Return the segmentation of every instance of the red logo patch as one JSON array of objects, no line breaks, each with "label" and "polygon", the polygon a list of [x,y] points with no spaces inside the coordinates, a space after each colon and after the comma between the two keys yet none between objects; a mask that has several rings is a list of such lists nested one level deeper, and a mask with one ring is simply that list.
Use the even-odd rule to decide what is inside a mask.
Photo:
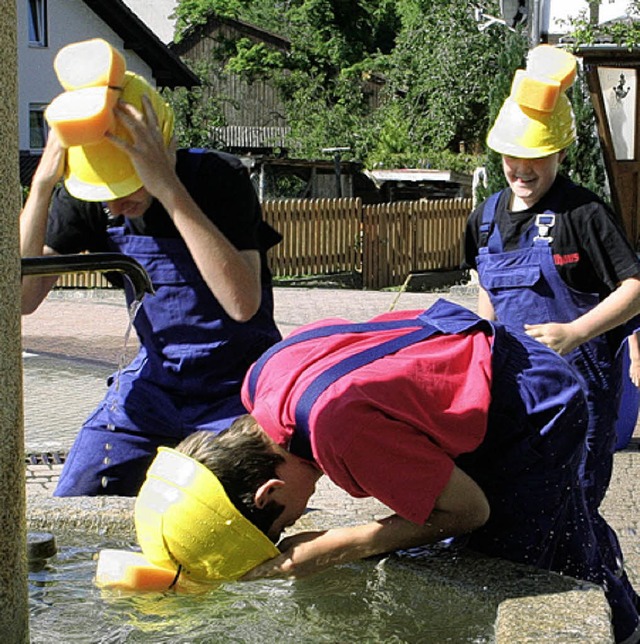
[{"label": "red logo patch", "polygon": [[554,264],[563,266],[567,264],[578,263],[579,259],[579,253],[573,253],[566,255],[554,255],[553,260],[554,258]]}]

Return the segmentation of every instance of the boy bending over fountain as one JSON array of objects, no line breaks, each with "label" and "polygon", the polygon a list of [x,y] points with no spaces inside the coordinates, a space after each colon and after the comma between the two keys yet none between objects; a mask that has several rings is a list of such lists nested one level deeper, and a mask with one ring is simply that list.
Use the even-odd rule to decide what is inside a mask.
[{"label": "boy bending over fountain", "polygon": [[[563,573],[602,585],[611,606],[616,642],[636,642],[640,636],[638,598],[620,564],[620,553],[611,541],[598,542],[593,530],[593,517],[585,503],[579,473],[588,421],[587,403],[579,376],[559,355],[528,336],[512,332],[444,299],[426,311],[387,313],[360,325],[336,318],[307,325],[267,351],[251,368],[243,385],[243,401],[250,412],[217,436],[200,432],[186,439],[176,450],[205,465],[218,479],[232,504],[275,543],[302,514],[322,473],[354,497],[375,497],[395,513],[369,524],[293,535],[279,541],[280,554],[236,572],[246,579],[265,577],[301,577],[339,563],[466,535],[469,547],[486,554]],[[135,505],[139,542],[147,558],[157,561],[160,550],[187,577],[196,569],[215,579],[232,520],[219,520],[204,540],[175,537],[174,527],[184,530],[187,494],[159,493],[152,483],[153,464]],[[183,469],[163,467],[159,475],[187,488],[191,484]],[[224,502],[210,484],[211,507]]]},{"label": "boy bending over fountain", "polygon": [[[23,257],[101,251],[120,252],[135,258],[148,271],[156,294],[145,298],[133,321],[142,347],[133,361],[112,379],[104,400],[82,427],[68,457],[55,493],[59,496],[92,495],[136,495],[159,445],[174,446],[195,430],[220,431],[245,411],[240,400],[241,383],[249,365],[281,337],[273,319],[273,298],[265,251],[281,239],[262,219],[260,205],[244,165],[235,157],[214,151],[174,149],[172,109],[142,77],[125,71],[123,56],[104,41],[97,39],[64,47],[56,59],[56,70],[61,77],[67,60],[75,81],[92,79],[92,63],[96,65],[94,85],[109,61],[107,86],[68,91],[61,102],[73,105],[71,122],[66,122],[60,105],[48,115],[52,128],[21,216],[21,253]],[[81,143],[84,133],[96,134],[95,104],[83,104],[85,92],[95,92],[98,98],[117,93],[118,99],[108,114],[114,125],[96,141]],[[28,276],[22,282],[23,314],[36,310],[54,284],[57,277]],[[66,89],[75,84],[60,77]],[[87,107],[86,122],[82,127],[83,107]]]}]

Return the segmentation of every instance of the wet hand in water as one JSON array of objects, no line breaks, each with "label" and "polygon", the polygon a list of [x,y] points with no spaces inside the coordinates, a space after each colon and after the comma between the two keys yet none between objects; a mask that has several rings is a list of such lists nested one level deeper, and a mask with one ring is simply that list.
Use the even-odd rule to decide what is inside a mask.
[{"label": "wet hand in water", "polygon": [[293,535],[284,539],[278,544],[281,554],[257,566],[243,576],[240,581],[249,581],[264,578],[300,578],[321,570],[337,563],[320,545],[322,537],[326,535],[327,531],[305,532]]}]

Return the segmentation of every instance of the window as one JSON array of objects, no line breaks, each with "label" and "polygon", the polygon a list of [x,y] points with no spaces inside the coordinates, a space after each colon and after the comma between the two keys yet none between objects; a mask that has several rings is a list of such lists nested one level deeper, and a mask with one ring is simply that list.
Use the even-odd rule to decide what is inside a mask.
[{"label": "window", "polygon": [[28,17],[29,43],[31,46],[46,47],[48,43],[47,24],[47,0],[28,0]]},{"label": "window", "polygon": [[31,150],[38,150],[43,149],[46,143],[48,128],[43,114],[47,104],[33,103],[29,103],[29,146]]}]

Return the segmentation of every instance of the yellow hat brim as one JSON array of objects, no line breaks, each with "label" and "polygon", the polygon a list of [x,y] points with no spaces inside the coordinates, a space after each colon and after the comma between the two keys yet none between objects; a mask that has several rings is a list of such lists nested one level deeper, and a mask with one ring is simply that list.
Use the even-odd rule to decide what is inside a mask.
[{"label": "yellow hat brim", "polygon": [[221,483],[209,469],[197,461],[173,449],[161,447],[149,470],[136,500],[134,513],[137,538],[145,557],[155,565],[175,570],[180,566],[183,574],[196,581],[217,582],[237,579],[256,566],[278,555],[278,549],[263,533],[240,513],[229,499]]},{"label": "yellow hat brim", "polygon": [[520,158],[542,158],[558,152],[568,147],[576,138],[575,120],[569,99],[561,93],[553,112],[549,113],[540,112],[523,107],[510,97],[506,99],[487,137],[487,145],[499,154]]}]

